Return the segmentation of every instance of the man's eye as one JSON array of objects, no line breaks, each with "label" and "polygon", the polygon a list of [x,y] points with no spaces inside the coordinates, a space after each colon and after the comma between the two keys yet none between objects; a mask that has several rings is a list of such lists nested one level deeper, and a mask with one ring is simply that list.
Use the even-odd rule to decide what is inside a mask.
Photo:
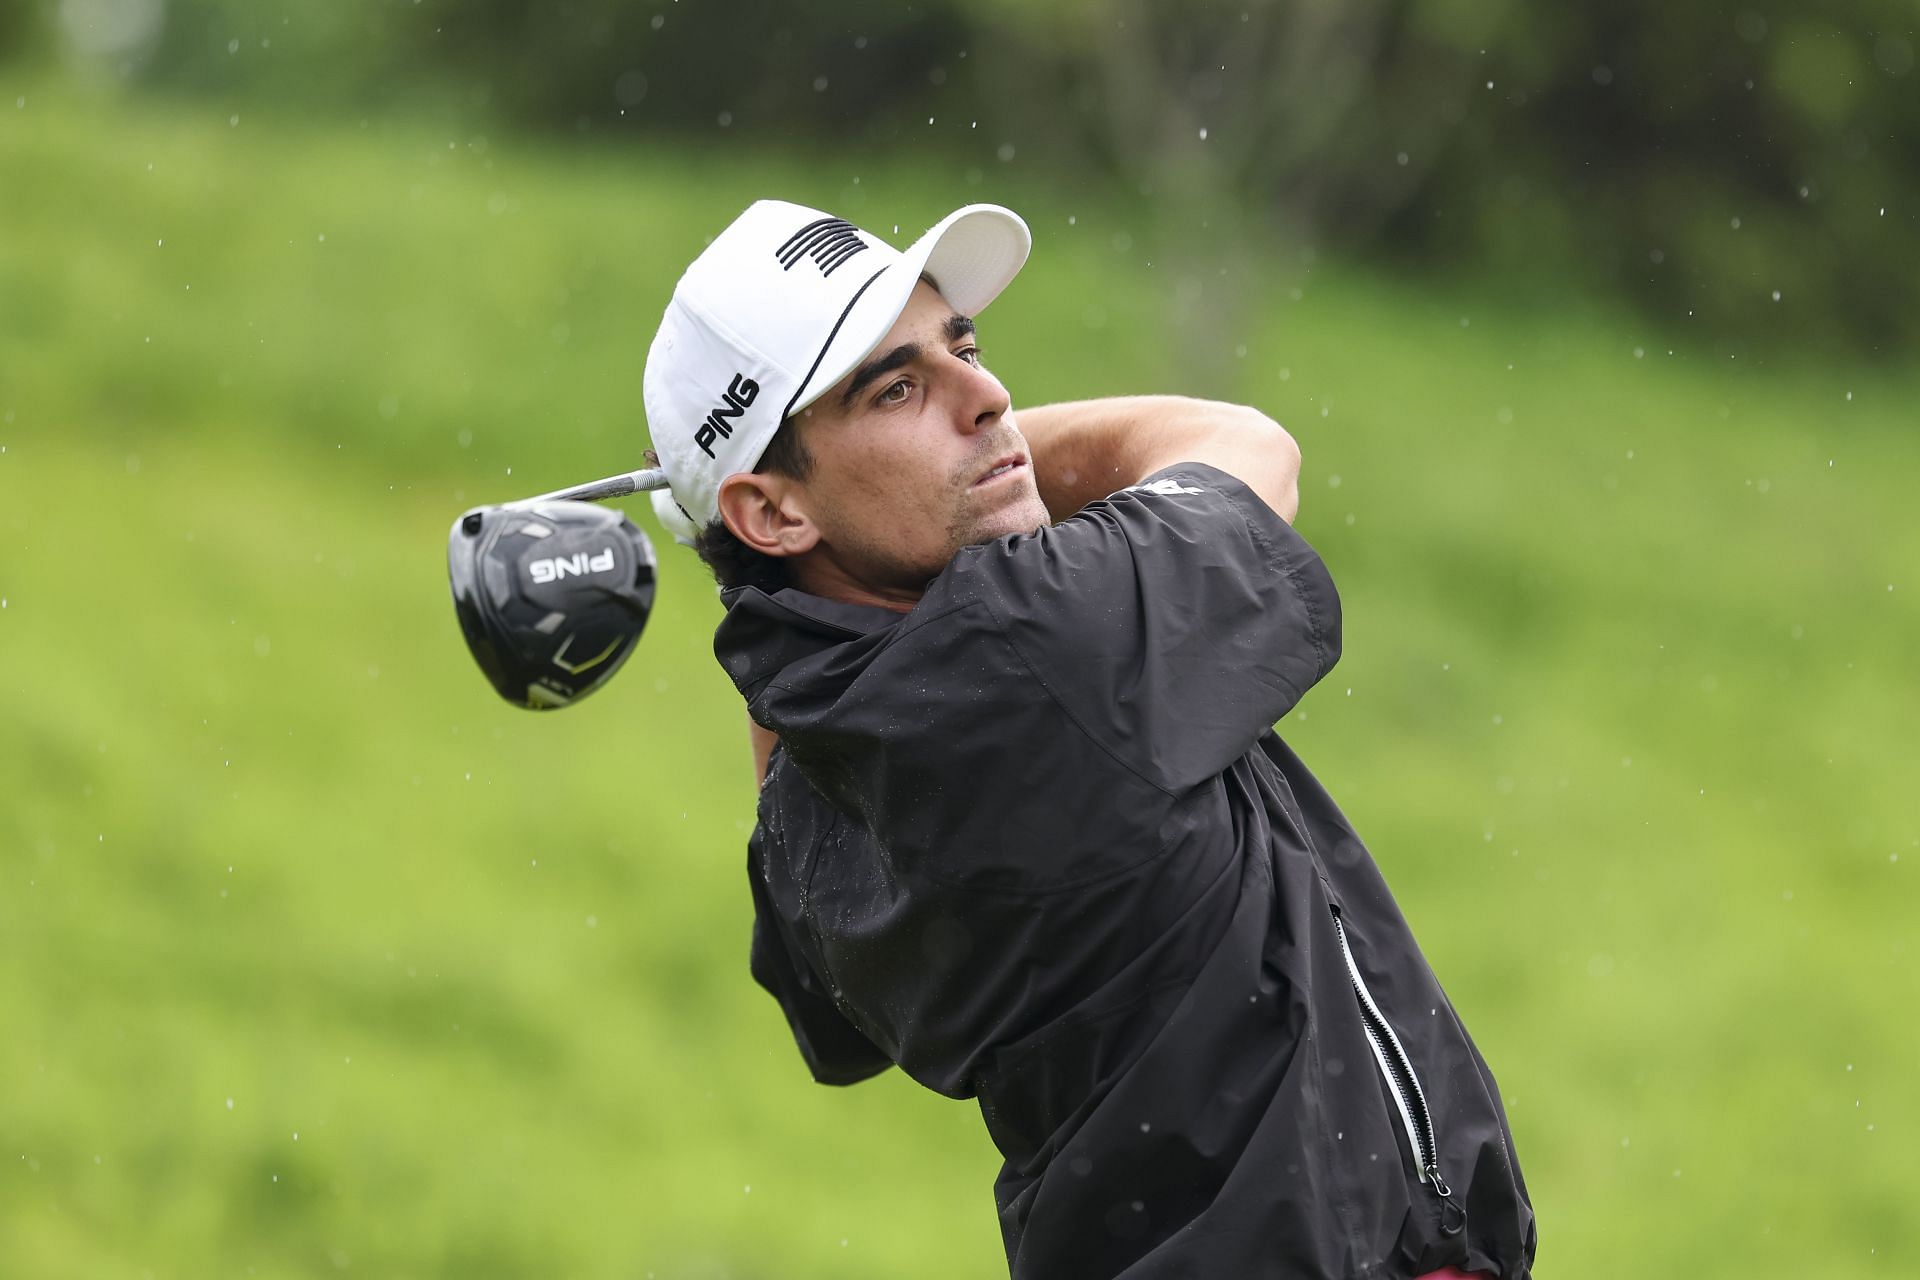
[{"label": "man's eye", "polygon": [[900,379],[886,387],[876,398],[876,402],[882,404],[896,404],[905,402],[911,383],[905,379]]},{"label": "man's eye", "polygon": [[983,354],[982,348],[976,345],[966,347],[956,353],[964,360],[977,367],[981,365]]}]

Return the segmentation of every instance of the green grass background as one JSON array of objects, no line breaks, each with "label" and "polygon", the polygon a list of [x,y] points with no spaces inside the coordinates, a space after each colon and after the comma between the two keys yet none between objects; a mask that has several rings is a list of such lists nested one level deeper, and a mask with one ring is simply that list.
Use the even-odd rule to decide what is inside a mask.
[{"label": "green grass background", "polygon": [[[643,648],[608,690],[561,716],[501,704],[465,655],[446,598],[442,540],[459,510],[637,465],[643,352],[679,268],[751,197],[778,192],[908,236],[969,198],[1013,203],[1036,228],[1033,263],[982,322],[988,358],[1023,403],[1116,391],[1189,390],[1164,278],[1118,204],[922,166],[486,138],[420,121],[305,123],[36,81],[0,85],[0,1101],[0,1274],[39,1277],[965,1277],[1004,1274],[989,1188],[997,1162],[976,1115],[893,1076],[844,1092],[810,1085],[774,1005],[748,979],[744,848],[753,803],[742,710],[709,653],[717,604],[690,554],[663,547],[665,584]],[[1356,819],[1502,1082],[1540,1217],[1544,1276],[1872,1277],[1920,1273],[1915,930],[1920,839],[1915,752],[1920,371],[1728,362],[1704,335],[1488,282],[1443,290],[1279,255],[1258,259],[1230,391],[1285,421],[1306,453],[1300,527],[1326,555],[1346,599],[1346,658],[1282,728]]]}]

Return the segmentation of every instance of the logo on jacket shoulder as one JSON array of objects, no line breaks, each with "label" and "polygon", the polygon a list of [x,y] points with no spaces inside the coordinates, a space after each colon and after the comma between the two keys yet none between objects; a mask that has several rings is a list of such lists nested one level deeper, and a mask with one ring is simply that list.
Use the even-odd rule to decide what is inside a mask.
[{"label": "logo on jacket shoulder", "polygon": [[740,417],[745,408],[753,404],[760,390],[758,383],[742,374],[735,374],[723,396],[722,403],[710,411],[695,432],[694,440],[710,458],[714,457],[713,445],[717,439],[731,438],[733,420]]},{"label": "logo on jacket shoulder", "polygon": [[1124,491],[1151,493],[1166,496],[1205,493],[1202,489],[1184,486],[1172,478],[1164,478],[1152,482],[1130,486]]}]

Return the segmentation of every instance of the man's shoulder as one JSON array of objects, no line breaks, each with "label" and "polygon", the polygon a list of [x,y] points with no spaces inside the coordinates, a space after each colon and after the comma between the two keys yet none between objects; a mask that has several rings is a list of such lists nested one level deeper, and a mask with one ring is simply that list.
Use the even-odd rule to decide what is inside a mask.
[{"label": "man's shoulder", "polygon": [[[1253,507],[1265,507],[1243,482],[1205,463],[1177,463],[1093,502],[1067,518],[1029,533],[1010,535],[961,549],[931,585],[917,612],[935,617],[963,604],[977,602],[1021,612],[1034,599],[1044,600],[1049,611],[1071,610],[1076,600],[1104,601],[1128,579],[1183,573],[1186,558],[1216,559],[1238,539],[1254,551],[1267,551],[1272,531],[1257,527]],[[1173,553],[1142,557],[1138,552],[1148,543]],[[1200,553],[1196,558],[1182,555],[1182,549]],[[1283,524],[1267,510],[1270,522]]]}]

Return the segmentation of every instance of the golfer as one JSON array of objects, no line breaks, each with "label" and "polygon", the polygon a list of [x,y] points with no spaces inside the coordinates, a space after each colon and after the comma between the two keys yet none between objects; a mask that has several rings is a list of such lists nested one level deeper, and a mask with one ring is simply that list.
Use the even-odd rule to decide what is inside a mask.
[{"label": "golfer", "polygon": [[993,205],[961,208],[904,251],[825,212],[769,200],[751,206],[693,262],[678,285],[646,362],[645,405],[674,506],[724,590],[715,652],[748,703],[763,785],[747,858],[755,909],[751,972],[777,998],[815,1078],[848,1085],[895,1065],[939,1094],[976,1099],[1004,1163],[994,1189],[1009,1267],[1015,1279],[1529,1276],[1536,1228],[1495,1081],[1420,952],[1375,863],[1332,799],[1272,728],[1330,669],[1341,652],[1341,605],[1323,562],[1293,529],[1300,453],[1283,428],[1251,409],[1172,397],[1114,399],[1019,410],[983,360],[973,320],[1014,277],[1031,245],[1025,223]]}]

